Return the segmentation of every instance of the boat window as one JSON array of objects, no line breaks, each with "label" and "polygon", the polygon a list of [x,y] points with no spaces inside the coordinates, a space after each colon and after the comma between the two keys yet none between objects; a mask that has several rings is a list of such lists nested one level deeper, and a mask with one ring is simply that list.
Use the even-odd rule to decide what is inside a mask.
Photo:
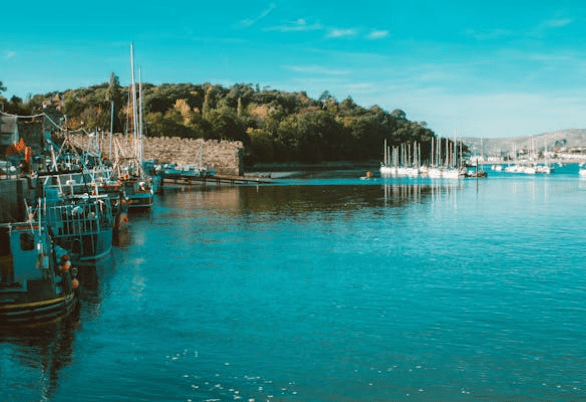
[{"label": "boat window", "polygon": [[20,244],[21,250],[27,251],[28,250],[33,250],[34,248],[34,236],[30,233],[22,233],[20,236]]},{"label": "boat window", "polygon": [[2,228],[0,230],[0,256],[3,256],[11,254],[10,241],[8,229]]}]

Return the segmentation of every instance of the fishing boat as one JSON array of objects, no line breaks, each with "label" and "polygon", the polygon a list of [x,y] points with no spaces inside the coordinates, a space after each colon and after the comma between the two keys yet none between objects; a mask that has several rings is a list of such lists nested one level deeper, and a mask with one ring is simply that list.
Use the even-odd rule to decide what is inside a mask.
[{"label": "fishing boat", "polygon": [[77,195],[65,195],[57,193],[54,189],[47,189],[46,203],[44,207],[47,215],[47,221],[53,230],[55,243],[70,252],[72,260],[79,265],[92,263],[107,256],[112,248],[114,221],[111,204],[108,195],[95,195],[86,193]]},{"label": "fishing boat", "polygon": [[119,155],[115,160],[111,178],[111,182],[115,182],[122,186],[127,204],[127,209],[144,209],[149,208],[153,205],[155,190],[154,190],[152,178],[146,174],[138,159],[132,156],[126,157],[122,147],[117,143],[120,150]]},{"label": "fishing boat", "polygon": [[76,288],[80,285],[75,277],[76,271],[72,266],[66,251],[53,243],[50,227],[37,221],[16,223],[0,223],[0,326],[13,326],[17,324],[33,324],[57,320],[66,316],[73,310],[77,302]]},{"label": "fishing boat", "polygon": [[154,200],[154,191],[151,182],[148,178],[142,178],[138,177],[133,180],[125,180],[124,182],[126,195],[128,199],[128,209],[143,209],[152,207]]},{"label": "fishing boat", "polygon": [[[97,151],[90,152],[88,144],[88,151],[83,152],[73,144],[69,135],[65,130],[58,134],[63,139],[59,144],[51,138],[47,139],[52,163],[48,172],[38,172],[37,176],[43,181],[38,188],[46,192],[51,191],[51,199],[55,199],[55,192],[64,198],[68,195],[107,195],[114,224],[114,230],[120,230],[127,223],[127,198],[125,194],[125,188],[119,180],[110,180],[113,169],[105,164],[102,155]],[[63,161],[73,160],[77,161],[74,166],[70,165],[66,170],[62,169]],[[103,197],[94,197],[96,202],[103,201]],[[93,135],[89,135],[91,141]],[[92,154],[94,161],[91,162]],[[91,164],[92,168],[87,167]]]},{"label": "fishing boat", "polygon": [[137,95],[137,91],[134,78],[134,60],[133,45],[131,44],[130,52],[131,64],[131,85],[132,115],[133,126],[132,131],[132,136],[127,139],[126,146],[122,147],[118,141],[115,141],[118,149],[116,153],[116,157],[113,167],[111,180],[118,181],[124,186],[125,193],[128,200],[128,209],[148,209],[153,205],[154,199],[154,195],[157,190],[158,181],[146,173],[143,167],[143,130],[142,107],[142,88],[140,84],[140,69],[139,72],[139,81],[140,105],[138,104]]},{"label": "fishing boat", "polygon": [[[121,191],[105,193],[100,193],[103,183],[97,181],[95,176],[87,167],[80,155],[80,172],[74,173],[61,171],[56,163],[50,172],[39,173],[37,187],[38,198],[36,202],[37,207],[43,210],[48,225],[52,228],[54,242],[69,252],[73,263],[79,266],[90,264],[108,255],[112,249],[113,231],[117,228],[116,224],[118,216],[122,210],[123,193]],[[52,161],[58,161],[66,147],[62,144],[57,155],[52,148]]]}]

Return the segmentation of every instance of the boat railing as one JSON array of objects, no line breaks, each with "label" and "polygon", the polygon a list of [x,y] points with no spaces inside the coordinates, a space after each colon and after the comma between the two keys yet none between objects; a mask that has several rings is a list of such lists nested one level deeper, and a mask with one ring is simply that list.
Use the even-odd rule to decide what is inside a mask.
[{"label": "boat railing", "polygon": [[103,200],[97,200],[94,202],[70,203],[62,205],[51,206],[47,207],[47,220],[57,237],[75,237],[96,234],[103,228],[111,227],[113,223],[110,203]]}]

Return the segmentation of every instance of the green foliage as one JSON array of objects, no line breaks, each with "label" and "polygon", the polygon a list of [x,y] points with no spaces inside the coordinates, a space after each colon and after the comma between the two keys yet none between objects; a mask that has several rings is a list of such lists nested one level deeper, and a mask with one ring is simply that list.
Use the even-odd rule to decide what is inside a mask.
[{"label": "green foliage", "polygon": [[209,112],[206,117],[212,128],[210,135],[205,139],[213,139],[237,141],[241,141],[247,145],[250,141],[246,133],[246,128],[234,109],[228,107],[224,107],[220,109],[215,109]]},{"label": "green foliage", "polygon": [[[436,136],[425,124],[409,121],[404,111],[396,109],[389,113],[376,105],[367,109],[356,104],[350,96],[339,103],[327,90],[317,99],[311,99],[305,91],[290,93],[248,83],[240,83],[227,88],[218,84],[182,84],[142,85],[142,104],[147,136],[159,136],[242,141],[246,149],[246,160],[258,162],[286,162],[297,161],[311,163],[326,161],[360,161],[381,160],[384,139],[391,145],[420,142],[424,160],[430,152],[429,141]],[[115,104],[116,132],[130,131],[132,126],[131,88],[121,87],[117,76],[112,72],[109,82],[92,87],[34,96],[27,103],[15,97],[10,103],[10,110],[40,111],[49,99],[56,99],[54,106],[59,106],[71,124],[90,129],[109,130],[111,102]]]}]

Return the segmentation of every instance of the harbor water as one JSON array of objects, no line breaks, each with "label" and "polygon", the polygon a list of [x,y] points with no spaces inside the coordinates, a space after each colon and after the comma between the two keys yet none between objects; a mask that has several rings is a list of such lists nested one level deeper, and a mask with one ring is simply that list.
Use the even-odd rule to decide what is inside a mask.
[{"label": "harbor water", "polygon": [[169,190],[157,197],[152,210],[131,215],[128,229],[118,237],[110,259],[96,267],[96,276],[85,284],[79,313],[60,324],[0,333],[0,401],[342,401],[569,401],[586,399],[586,260],[586,179],[580,179],[576,165],[567,165],[548,175],[517,175],[490,171],[487,179],[360,178],[365,172],[345,171],[306,173],[278,178],[273,185],[225,187],[213,186]]}]

